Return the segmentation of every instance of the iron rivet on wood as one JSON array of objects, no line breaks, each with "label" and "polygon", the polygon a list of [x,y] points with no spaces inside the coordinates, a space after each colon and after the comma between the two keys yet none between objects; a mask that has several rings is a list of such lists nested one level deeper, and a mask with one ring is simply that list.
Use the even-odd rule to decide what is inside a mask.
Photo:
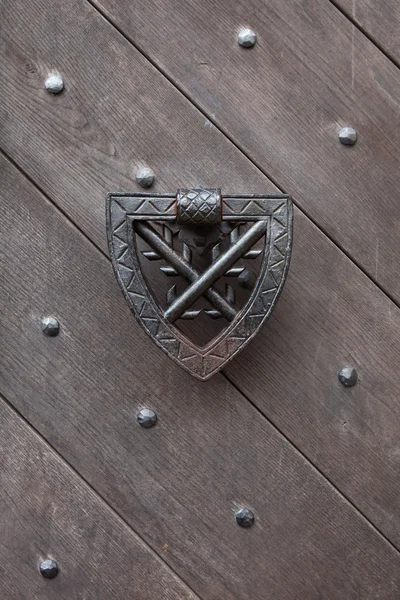
[{"label": "iron rivet on wood", "polygon": [[145,428],[149,428],[155,425],[157,421],[157,416],[156,414],[153,410],[145,408],[140,410],[137,416],[137,419],[140,425]]},{"label": "iron rivet on wood", "polygon": [[136,180],[138,184],[142,187],[147,188],[151,186],[153,184],[155,177],[153,170],[147,167],[142,167],[144,168],[139,169],[136,174]]},{"label": "iron rivet on wood", "polygon": [[358,374],[355,368],[351,367],[344,367],[339,371],[338,376],[340,383],[346,387],[351,387],[355,385],[357,383],[358,379]]},{"label": "iron rivet on wood", "polygon": [[61,92],[63,90],[64,86],[63,80],[60,74],[56,73],[49,74],[45,81],[45,87],[48,92],[52,94],[57,94]]},{"label": "iron rivet on wood", "polygon": [[339,139],[342,144],[347,145],[353,145],[356,143],[357,139],[357,133],[355,129],[349,126],[346,126],[341,129],[339,133]]},{"label": "iron rivet on wood", "polygon": [[[222,194],[220,189],[196,189],[179,189],[176,193],[114,193],[107,195],[106,212],[109,249],[116,277],[131,308],[139,323],[163,351],[178,364],[199,379],[206,380],[219,370],[253,338],[270,315],[282,290],[288,270],[292,245],[292,202],[287,194]],[[200,329],[216,320],[226,326],[205,345],[198,344],[182,332],[180,319],[187,325],[198,317]],[[162,277],[176,278],[162,301],[152,289],[143,272],[146,261],[160,261]],[[253,277],[245,271],[251,264],[258,273]],[[235,290],[235,280],[243,273],[240,290]],[[141,250],[144,244],[149,249]]]},{"label": "iron rivet on wood", "polygon": [[48,579],[52,579],[56,577],[58,573],[58,567],[57,562],[53,559],[47,559],[43,561],[42,561],[39,568],[40,572],[43,577]]},{"label": "iron rivet on wood", "polygon": [[238,42],[240,46],[247,48],[249,48],[255,45],[257,38],[256,34],[252,29],[246,28],[244,28],[239,31],[238,36]]},{"label": "iron rivet on wood", "polygon": [[254,514],[254,513],[248,508],[245,507],[236,512],[236,520],[239,526],[247,528],[250,527],[254,524],[255,519]]},{"label": "iron rivet on wood", "polygon": [[42,330],[45,335],[52,337],[57,336],[59,332],[60,327],[59,322],[55,317],[47,317],[42,320]]}]

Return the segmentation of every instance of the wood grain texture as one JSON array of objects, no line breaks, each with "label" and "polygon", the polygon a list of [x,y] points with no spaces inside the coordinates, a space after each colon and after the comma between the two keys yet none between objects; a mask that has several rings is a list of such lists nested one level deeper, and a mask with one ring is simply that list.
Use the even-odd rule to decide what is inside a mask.
[{"label": "wood grain texture", "polygon": [[[170,570],[55,453],[0,397],[0,518],[1,532],[0,596],[5,600],[86,599],[105,600],[127,598],[148,599],[193,600],[197,597]],[[50,556],[58,561],[59,573],[55,580],[46,580],[39,574],[39,563]]]},{"label": "wood grain texture", "polygon": [[[2,160],[1,194],[6,203],[0,231],[5,253],[5,292],[1,298],[4,321],[0,350],[4,361],[0,386],[10,400],[39,431],[203,599],[263,598],[267,590],[270,599],[308,598],[393,599],[398,598],[400,556],[268,422],[221,374],[205,383],[194,380],[162,355],[136,326],[115,283],[108,261],[20,175]],[[156,409],[160,420],[155,428],[146,431],[136,424],[136,413],[143,405]],[[249,531],[236,526],[234,511],[245,504],[253,508],[257,523]],[[46,338],[40,328],[41,315],[56,314],[62,324],[58,338]]]},{"label": "wood grain texture", "polygon": [[[132,172],[142,159],[157,169],[157,189],[166,191],[200,182],[238,191],[274,191],[272,184],[193,108],[128,43],[87,4],[62,5],[55,1],[51,6],[36,2],[9,12],[4,20],[8,29],[3,60],[6,96],[0,106],[3,116],[3,141],[8,151],[40,186],[73,218],[99,247],[105,248],[104,197],[107,191],[132,187]],[[399,312],[299,211],[295,220],[294,260],[276,316],[246,351],[246,364],[258,381],[251,381],[242,368],[235,382],[293,440],[390,539],[400,546],[398,459],[398,343],[396,339]],[[161,397],[163,389],[176,386],[169,361],[160,353],[151,351],[144,377],[151,379]],[[115,346],[145,342],[126,307],[120,326],[113,333]],[[361,371],[362,385],[352,391],[339,389],[335,371],[347,361],[355,362]],[[59,97],[52,97],[42,90],[45,73],[56,66],[63,72],[67,89]],[[116,326],[109,321],[113,306],[107,302],[106,290],[101,287],[95,299],[97,314],[104,331]],[[35,318],[63,301],[52,288],[52,278],[48,275],[44,297],[36,296],[39,308]],[[93,305],[68,297],[80,323],[85,317],[82,306],[90,312]],[[91,328],[85,325],[89,355],[94,344],[101,346],[93,319]],[[116,286],[107,279],[114,302],[124,304]],[[111,357],[109,394],[113,394],[115,357]],[[213,380],[207,388],[195,388],[200,399],[214,386]],[[125,368],[132,378],[134,363],[124,360]],[[230,378],[241,363],[240,357],[229,372]],[[351,420],[340,419],[341,411],[354,416]],[[106,278],[112,277],[111,267],[105,268]],[[84,363],[77,363],[77,371],[84,371]],[[89,376],[96,382],[97,372]],[[88,420],[87,431],[94,429]],[[300,412],[302,427],[297,426]],[[52,260],[57,264],[58,251]],[[64,440],[65,450],[71,442]],[[317,368],[318,380],[312,375]],[[73,265],[81,258],[75,255]]]},{"label": "wood grain texture", "polygon": [[[400,362],[400,311],[377,287],[344,258],[340,251],[320,234],[311,235],[302,224],[303,216],[297,213],[297,225],[290,277],[283,295],[266,327],[260,333],[253,348],[244,351],[241,357],[225,368],[225,373],[256,406],[305,453],[312,462],[322,468],[325,475],[341,490],[400,548],[399,470],[400,466],[400,405],[398,395],[400,376],[398,366]],[[354,388],[345,388],[339,382],[337,374],[341,366],[356,366],[360,381]]]},{"label": "wood grain texture", "polygon": [[[193,187],[197,184],[239,192],[249,191],[248,181],[254,180],[254,190],[277,190],[248,160],[237,161],[238,152],[207,120],[102,17],[88,3],[75,0],[67,4],[57,0],[35,0],[27,6],[23,0],[19,0],[11,6],[3,5],[3,43],[1,57],[1,74],[3,81],[0,106],[1,146],[82,229],[107,253],[104,203],[106,194],[112,191],[141,190],[134,180],[137,167],[149,165],[156,171],[155,191],[175,191],[180,187]],[[52,96],[43,88],[46,74],[59,69],[65,81],[65,90],[58,96]]]},{"label": "wood grain texture", "polygon": [[[330,3],[324,0],[280,1],[251,0],[245,3],[226,0],[217,3],[213,0],[180,2],[151,0],[145,4],[123,0],[93,0],[113,22],[166,73],[275,181],[342,247],[382,286],[399,301],[400,283],[398,264],[393,248],[398,247],[400,220],[398,208],[400,131],[399,125],[400,71]],[[239,47],[236,40],[237,30],[242,26],[254,27],[258,37],[256,46],[250,50]],[[353,125],[359,137],[356,147],[346,147],[338,142],[338,132],[343,125]]]},{"label": "wood grain texture", "polygon": [[400,40],[399,36],[400,20],[400,4],[395,0],[380,0],[378,3],[373,0],[335,0],[335,3],[365,32],[398,64],[400,63]]}]

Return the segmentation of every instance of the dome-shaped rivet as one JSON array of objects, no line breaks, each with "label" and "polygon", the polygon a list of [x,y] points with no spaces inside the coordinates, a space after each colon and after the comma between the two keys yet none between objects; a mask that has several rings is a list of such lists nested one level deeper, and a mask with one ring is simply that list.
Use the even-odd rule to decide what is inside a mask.
[{"label": "dome-shaped rivet", "polygon": [[48,579],[52,579],[56,577],[58,573],[58,567],[57,562],[53,559],[47,559],[43,561],[42,561],[39,568],[40,572],[43,577]]},{"label": "dome-shaped rivet", "polygon": [[339,139],[342,144],[347,145],[353,145],[356,143],[357,139],[357,133],[355,129],[349,126],[346,126],[341,129],[339,133]]},{"label": "dome-shaped rivet", "polygon": [[245,507],[236,512],[236,520],[237,524],[241,526],[246,528],[251,527],[254,523],[255,520],[254,513],[248,508]]},{"label": "dome-shaped rivet", "polygon": [[139,185],[145,188],[149,187],[153,184],[155,177],[153,170],[147,167],[142,167],[144,168],[139,169],[136,174],[136,180]]},{"label": "dome-shaped rivet", "polygon": [[64,83],[62,78],[60,74],[56,73],[49,74],[45,81],[45,87],[48,92],[53,94],[57,94],[61,92],[62,91],[64,87]]},{"label": "dome-shaped rivet", "polygon": [[157,421],[157,416],[156,414],[153,410],[145,408],[141,409],[137,416],[137,419],[140,425],[145,428],[149,428],[155,425]]},{"label": "dome-shaped rivet", "polygon": [[55,317],[45,317],[42,321],[42,325],[41,323],[43,333],[48,336],[53,337],[58,335],[60,327],[59,322]]},{"label": "dome-shaped rivet", "polygon": [[358,379],[358,375],[356,369],[352,367],[344,367],[339,371],[338,376],[340,383],[346,387],[350,387],[355,385],[357,383]]},{"label": "dome-shaped rivet", "polygon": [[257,38],[256,33],[252,30],[248,28],[244,28],[239,31],[238,36],[238,42],[240,46],[247,48],[254,46],[256,42]]}]

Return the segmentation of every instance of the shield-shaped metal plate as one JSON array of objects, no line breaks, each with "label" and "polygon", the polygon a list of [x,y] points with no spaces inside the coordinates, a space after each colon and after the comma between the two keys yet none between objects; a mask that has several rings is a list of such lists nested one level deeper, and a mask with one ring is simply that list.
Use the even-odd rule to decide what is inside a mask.
[{"label": "shield-shaped metal plate", "polygon": [[[292,202],[288,195],[242,194],[219,195],[220,204],[211,204],[219,190],[179,190],[177,194],[131,193],[108,194],[106,205],[107,225],[110,255],[117,279],[128,302],[139,323],[159,347],[181,366],[199,379],[206,380],[219,370],[251,340],[271,313],[282,289],[288,269],[292,244]],[[164,273],[184,277],[188,286],[180,296],[170,297],[164,309],[150,289],[141,265],[137,236],[147,243],[151,250],[141,254],[164,262]],[[192,308],[201,295],[210,306],[204,311],[211,316],[226,318],[226,327],[215,337],[203,346],[198,345],[173,324],[180,318],[192,318],[201,312]],[[236,309],[233,294],[219,292],[215,284],[223,277],[240,272],[243,267],[236,267],[238,260],[245,261],[261,254],[259,270],[252,289],[245,303],[240,309]],[[192,265],[190,243],[186,236],[192,237],[197,228],[209,236],[209,266],[200,272]],[[224,252],[220,252],[220,237],[224,235],[229,237],[228,247]],[[262,245],[262,250],[252,250],[256,242]],[[161,224],[166,235],[156,229]],[[219,227],[216,235],[215,214]],[[181,229],[184,235],[177,235]]]}]

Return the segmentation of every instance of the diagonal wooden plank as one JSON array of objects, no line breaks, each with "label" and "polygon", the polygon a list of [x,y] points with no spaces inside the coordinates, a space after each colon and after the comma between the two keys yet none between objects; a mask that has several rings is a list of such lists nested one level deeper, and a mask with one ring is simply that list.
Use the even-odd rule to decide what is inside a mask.
[{"label": "diagonal wooden plank", "polygon": [[[328,244],[322,235],[309,236],[298,222],[305,218],[298,213],[291,273],[282,297],[266,328],[262,330],[255,343],[225,370],[225,374],[316,465],[321,466],[325,475],[357,505],[400,548],[400,511],[397,499],[399,491],[399,442],[400,408],[398,400],[400,377],[398,366],[400,359],[400,311],[377,287],[344,258],[333,244]],[[343,388],[336,374],[345,365],[356,366],[360,379],[354,388]]]},{"label": "diagonal wooden plank", "polygon": [[[9,150],[35,180],[86,233],[101,248],[105,247],[103,195],[108,191],[132,186],[130,175],[143,156],[158,167],[159,190],[170,190],[199,182],[238,191],[274,191],[273,186],[194,109],[108,24],[86,4],[63,5],[54,2],[41,11],[42,4],[36,2],[17,10],[19,5],[4,20],[11,32],[20,31],[19,36],[4,34],[6,53],[3,59],[6,95],[0,109],[3,113],[3,140]],[[278,425],[340,488],[395,544],[400,545],[397,468],[398,444],[394,431],[398,421],[398,379],[396,338],[397,313],[393,305],[374,289],[351,263],[337,250],[298,212],[296,218],[294,259],[300,268],[292,267],[288,285],[281,302],[287,302],[273,345],[269,343],[267,356],[263,351],[271,330],[265,327],[245,355],[254,358],[257,366],[257,402],[268,417],[274,420],[278,412],[275,404],[283,404]],[[350,359],[370,375],[367,391],[368,422],[376,433],[372,441],[368,427],[347,427],[345,442],[335,419],[332,426],[330,405],[338,412],[346,398],[337,387],[335,370]],[[343,273],[354,290],[353,301],[359,307],[361,297],[364,318],[357,321],[361,333],[367,327],[369,344],[358,362],[359,338],[352,338],[350,323],[359,314],[349,310],[348,296],[342,295]],[[56,65],[62,70],[67,88],[60,97],[51,97],[42,90],[44,74]],[[320,357],[319,367],[320,379],[328,384],[322,399],[314,386],[314,402],[310,403],[310,377],[316,361],[313,352]],[[164,387],[170,384],[169,364],[159,352],[150,357]],[[123,326],[118,329],[120,344],[139,333],[131,323],[129,333]],[[108,326],[110,309],[99,287],[103,324]],[[376,356],[387,359],[387,376],[384,380],[376,368]],[[311,257],[318,258],[313,248],[319,248],[318,277],[310,279]],[[298,408],[298,396],[306,399],[301,406],[302,428],[292,416]],[[317,423],[305,444],[307,422],[314,422],[319,407]],[[275,388],[270,387],[275,364],[281,380]],[[365,401],[359,393],[353,409],[365,411]],[[254,388],[240,383],[241,389],[255,400]],[[287,351],[287,337],[295,351],[293,361]],[[45,290],[50,307],[52,290],[50,280]],[[83,306],[75,300],[73,304],[78,317]],[[310,354],[300,355],[306,338]],[[361,456],[364,486],[353,485],[360,480]],[[385,326],[384,331],[378,326],[383,313]],[[97,338],[85,326],[89,340]],[[373,335],[374,326],[386,335]],[[316,352],[328,343],[328,348],[323,354]],[[382,418],[381,402],[388,407]],[[302,322],[296,322],[300,305]],[[282,389],[286,395],[283,403],[280,397]],[[96,32],[96,36],[88,36],[88,30]],[[133,320],[126,310],[126,321]],[[331,453],[323,452],[326,443]],[[370,296],[375,300],[364,306]],[[330,261],[322,261],[326,252]],[[124,363],[129,371],[133,364]],[[149,367],[148,378],[154,377]]]},{"label": "diagonal wooden plank", "polygon": [[399,67],[400,61],[400,43],[399,39],[400,13],[400,4],[395,0],[380,0],[379,3],[372,0],[334,0],[333,4],[337,5],[344,13],[347,16],[383,50]]},{"label": "diagonal wooden plank", "polygon": [[[104,198],[111,191],[141,190],[135,182],[136,169],[145,163],[153,166],[157,175],[155,190],[174,192],[179,187],[194,187],[199,183],[238,192],[248,192],[248,182],[253,180],[254,190],[279,191],[248,161],[237,161],[237,151],[222,135],[206,126],[205,118],[135,50],[88,4],[75,0],[67,5],[61,1],[35,0],[28,7],[20,0],[11,9],[4,7],[4,45],[0,58],[3,83],[0,110],[2,133],[1,146],[26,172],[104,251],[108,252],[104,227]],[[60,96],[52,96],[44,90],[45,75],[56,68],[60,69],[65,80],[65,90]]]},{"label": "diagonal wooden plank", "polygon": [[[315,470],[221,374],[206,383],[196,381],[165,358],[137,328],[115,284],[108,261],[12,167],[2,159],[1,195],[5,201],[1,224],[5,255],[5,290],[0,302],[5,319],[1,340],[2,372],[0,386],[13,404],[66,459],[199,595],[207,599],[263,598],[267,589],[270,599],[289,600],[298,597],[314,600],[321,597],[371,600],[376,597],[395,600],[400,590],[400,554]],[[136,424],[136,412],[143,406],[152,406],[160,417],[156,427],[147,431]],[[60,335],[52,339],[43,335],[39,326],[42,314],[56,313],[61,323]],[[235,525],[234,511],[245,504],[254,509],[257,523],[248,531]]]},{"label": "diagonal wooden plank", "polygon": [[[400,281],[397,262],[391,250],[398,244],[397,198],[400,168],[397,148],[400,142],[400,131],[397,127],[400,95],[400,72],[388,59],[330,3],[323,0],[309,0],[305,2],[272,0],[267,3],[259,0],[241,3],[188,0],[178,6],[174,0],[151,0],[144,5],[126,0],[92,0],[94,4],[193,101],[267,174],[294,198],[295,202],[381,286],[399,302],[400,298]],[[237,30],[243,26],[252,26],[259,36],[256,46],[249,50],[239,47],[236,40]],[[358,132],[359,139],[355,147],[344,146],[338,142],[338,132],[344,125],[352,125]]]},{"label": "diagonal wooden plank", "polygon": [[[0,397],[0,449],[1,453],[0,482],[0,521],[2,533],[1,539],[0,596],[6,600],[37,599],[53,599],[92,598],[108,600],[134,597],[141,600],[158,598],[194,600],[198,598],[170,570],[61,459]],[[43,578],[39,572],[39,563],[50,556],[58,561],[59,573],[52,581]]]}]

